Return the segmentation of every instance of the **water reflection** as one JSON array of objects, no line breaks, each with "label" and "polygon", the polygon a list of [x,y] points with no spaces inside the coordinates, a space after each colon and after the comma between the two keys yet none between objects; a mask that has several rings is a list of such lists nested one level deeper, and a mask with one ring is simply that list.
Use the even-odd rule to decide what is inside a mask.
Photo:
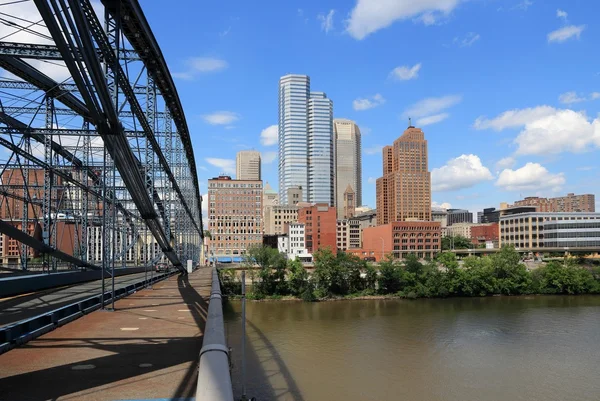
[{"label": "water reflection", "polygon": [[[428,400],[572,400],[595,401],[600,399],[600,350],[600,297],[583,296],[579,297],[504,297],[434,300],[381,300],[310,303],[292,302],[249,302],[247,310],[248,322],[248,394],[262,400]],[[240,332],[240,303],[227,303],[227,327],[229,340],[233,349],[235,393],[241,395],[239,342]]]}]

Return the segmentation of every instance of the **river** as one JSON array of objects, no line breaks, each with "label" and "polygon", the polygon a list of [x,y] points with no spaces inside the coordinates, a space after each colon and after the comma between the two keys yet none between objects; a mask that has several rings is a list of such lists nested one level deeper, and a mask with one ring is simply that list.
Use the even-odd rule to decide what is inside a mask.
[{"label": "river", "polygon": [[[247,394],[259,400],[345,401],[350,400],[388,401],[458,401],[555,400],[600,401],[600,296],[538,296],[534,297],[496,297],[465,299],[405,300],[353,300],[312,303],[277,301],[247,303]],[[227,336],[232,349],[234,391],[238,400],[241,393],[241,303],[234,301],[225,304]]]}]

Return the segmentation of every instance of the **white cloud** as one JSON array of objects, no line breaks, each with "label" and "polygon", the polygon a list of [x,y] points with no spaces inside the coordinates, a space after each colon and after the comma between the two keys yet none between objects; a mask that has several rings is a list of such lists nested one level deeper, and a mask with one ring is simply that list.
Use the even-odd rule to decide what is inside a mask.
[{"label": "white cloud", "polygon": [[510,9],[513,10],[521,10],[526,11],[532,4],[533,6],[533,2],[529,0],[523,0],[523,1],[517,4]]},{"label": "white cloud", "polygon": [[554,114],[557,110],[552,107],[548,106],[540,106],[532,108],[510,110],[503,113],[497,117],[491,120],[482,116],[477,118],[474,123],[474,128],[478,130],[487,129],[492,129],[499,131],[509,128],[513,128],[522,126],[531,121]]},{"label": "white cloud", "polygon": [[275,161],[275,160],[277,157],[277,152],[273,151],[270,151],[266,152],[261,152],[261,160],[263,164],[270,164]]},{"label": "white cloud", "polygon": [[185,62],[187,69],[181,72],[176,72],[172,74],[174,77],[187,80],[194,80],[198,75],[208,73],[220,71],[227,68],[228,64],[225,60],[209,57],[194,57],[189,59]]},{"label": "white cloud", "polygon": [[564,152],[571,152],[575,153],[587,151],[595,147],[600,147],[600,118],[589,122],[584,112],[577,112],[570,110],[557,110],[555,114],[528,123],[514,141],[518,146],[517,154],[554,154]]},{"label": "white cloud", "polygon": [[369,147],[364,149],[364,153],[368,155],[371,155],[380,154],[383,148],[383,146],[381,145],[375,145],[371,147]]},{"label": "white cloud", "polygon": [[377,179],[376,177],[369,177],[367,181],[368,181],[369,184],[375,184]]},{"label": "white cloud", "polygon": [[422,65],[420,62],[411,67],[409,66],[400,66],[393,69],[390,73],[391,77],[396,80],[409,80],[418,78],[418,74],[420,70]]},{"label": "white cloud", "polygon": [[450,95],[436,98],[426,98],[412,105],[402,113],[403,118],[411,118],[415,117],[418,118],[415,124],[423,126],[440,122],[449,117],[450,114],[443,111],[455,105],[461,101],[461,96],[457,95]]},{"label": "white cloud", "polygon": [[564,104],[569,104],[591,100],[595,100],[600,98],[600,92],[593,92],[588,96],[582,96],[578,95],[575,91],[571,91],[561,94],[559,97],[559,101]]},{"label": "white cloud", "polygon": [[506,169],[501,172],[495,185],[509,191],[532,191],[546,189],[550,189],[554,191],[559,191],[566,181],[563,173],[554,174],[550,173],[547,169],[538,163],[530,163],[516,170]]},{"label": "white cloud", "polygon": [[432,201],[431,208],[434,209],[448,209],[452,208],[452,207],[450,203],[446,202],[439,203],[435,201]]},{"label": "white cloud", "polygon": [[440,14],[435,14],[431,12],[428,12],[423,14],[415,20],[421,22],[426,26],[434,25],[438,21],[439,15]]},{"label": "white cloud", "polygon": [[333,29],[333,18],[335,11],[334,9],[331,9],[327,15],[323,14],[319,14],[317,17],[321,22],[321,29],[326,32],[324,33],[329,33],[329,31]]},{"label": "white cloud", "polygon": [[571,25],[556,30],[551,32],[547,35],[547,39],[548,43],[556,42],[561,43],[571,38],[575,38],[579,39],[581,34],[586,26],[584,25],[574,26],[576,25]]},{"label": "white cloud", "polygon": [[514,157],[511,156],[500,159],[496,164],[496,169],[499,170],[505,170],[503,169],[511,168],[515,165],[516,161]]},{"label": "white cloud", "polygon": [[434,115],[418,119],[416,122],[416,126],[421,127],[438,123],[444,120],[449,117],[449,113],[442,113]]},{"label": "white cloud", "polygon": [[385,99],[381,94],[377,94],[369,98],[358,98],[353,101],[353,109],[356,111],[362,111],[377,107],[385,103]]},{"label": "white cloud", "polygon": [[391,25],[397,21],[416,17],[427,25],[434,23],[436,19],[435,14],[447,15],[454,10],[461,0],[358,0],[347,22],[347,32],[355,39],[361,40],[370,34]]},{"label": "white cloud", "polygon": [[236,170],[235,165],[235,160],[230,159],[214,158],[205,158],[205,161],[210,164],[221,169],[223,173],[231,174],[235,174]]},{"label": "white cloud", "polygon": [[578,167],[577,170],[580,171],[590,171],[594,169],[594,167],[590,166],[581,166],[583,167]]},{"label": "white cloud", "polygon": [[208,171],[208,168],[205,166],[200,165],[199,167],[198,165],[198,168],[204,171]]},{"label": "white cloud", "polygon": [[498,131],[508,128],[524,127],[513,142],[518,145],[517,154],[555,154],[563,152],[584,152],[600,146],[600,118],[589,121],[585,113],[566,109],[557,109],[547,106],[538,107],[504,112],[497,118],[490,120],[481,118],[477,119],[474,125],[476,129],[492,128]]},{"label": "white cloud", "polygon": [[[1,17],[6,21],[0,24],[0,36],[4,41],[21,43],[44,44],[52,44],[54,43],[43,21],[38,24],[33,24],[23,21],[41,21],[42,19],[33,1],[26,2],[16,2],[12,4],[2,4],[1,11],[5,14]],[[70,81],[71,76],[69,70],[63,62],[55,60],[50,62],[49,61],[29,59],[25,62],[59,83]],[[98,15],[103,15],[103,8],[100,2],[96,1],[92,1],[92,6]],[[1,77],[20,80],[20,79],[3,69],[0,73]],[[26,31],[20,27],[27,27]]]},{"label": "white cloud", "polygon": [[474,43],[480,39],[480,35],[474,32],[470,32],[466,34],[464,38],[460,39],[459,37],[455,37],[453,41],[453,43],[459,46],[460,47],[469,47],[473,45]]},{"label": "white cloud", "polygon": [[239,120],[239,114],[229,111],[218,111],[200,116],[209,124],[214,125],[229,125],[235,121]]},{"label": "white cloud", "polygon": [[566,20],[568,16],[567,12],[563,11],[564,10],[557,9],[556,15],[558,18],[562,18]]},{"label": "white cloud", "polygon": [[432,181],[432,191],[447,191],[471,187],[481,182],[493,179],[492,175],[489,169],[483,165],[479,157],[472,154],[466,155],[464,154],[456,158],[449,160],[446,165],[440,168],[435,168],[431,171]]},{"label": "white cloud", "polygon": [[278,142],[278,126],[276,125],[272,125],[262,130],[260,135],[261,139],[260,140],[262,145],[267,146],[272,146],[277,144]]},{"label": "white cloud", "polygon": [[564,104],[570,104],[584,101],[587,100],[583,97],[579,97],[576,92],[572,91],[571,92],[567,92],[560,95],[559,97],[559,101]]}]

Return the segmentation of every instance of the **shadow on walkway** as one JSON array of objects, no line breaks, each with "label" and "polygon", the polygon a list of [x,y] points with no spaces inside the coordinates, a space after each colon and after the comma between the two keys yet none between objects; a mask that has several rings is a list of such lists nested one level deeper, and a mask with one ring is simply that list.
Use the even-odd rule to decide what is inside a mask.
[{"label": "shadow on walkway", "polygon": [[[172,393],[167,395],[173,398],[185,398],[195,396],[198,358],[202,343],[202,336],[178,337],[178,331],[184,322],[162,317],[148,317],[157,320],[152,328],[160,326],[159,330],[171,330],[173,335],[141,338],[132,337],[64,338],[47,338],[43,336],[13,351],[23,351],[23,355],[29,355],[44,361],[44,354],[52,350],[53,367],[0,378],[0,400],[21,400],[92,399],[108,399],[102,393],[111,394],[110,399],[126,398],[130,395],[145,394],[145,398],[153,398],[159,394],[165,394],[165,388],[152,388],[149,384],[181,377],[179,383],[171,383]],[[194,326],[203,331],[207,312],[207,303],[197,290],[190,284],[189,275],[177,277],[177,282],[167,281],[167,286],[174,290],[176,285],[194,320]],[[104,319],[97,314],[104,313],[99,311],[88,316],[97,318],[89,321],[91,325],[103,325]],[[202,278],[191,277],[195,286],[203,285]],[[93,365],[92,369],[74,370],[73,366]],[[90,349],[103,351],[101,357]],[[114,312],[135,315],[133,311]],[[91,353],[95,356],[86,360],[85,355]],[[4,375],[11,370],[4,366]],[[116,393],[124,397],[111,397]],[[106,324],[110,325],[110,320],[106,318]],[[187,320],[186,325],[190,326],[191,321]],[[151,329],[144,334],[153,333]],[[129,302],[127,298],[120,302]],[[119,331],[118,325],[113,330]],[[182,364],[190,365],[182,368]]]}]

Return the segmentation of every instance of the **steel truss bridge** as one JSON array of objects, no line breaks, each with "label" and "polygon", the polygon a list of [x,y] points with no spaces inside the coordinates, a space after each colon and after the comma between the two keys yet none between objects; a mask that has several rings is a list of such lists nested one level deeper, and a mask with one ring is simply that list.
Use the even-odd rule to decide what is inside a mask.
[{"label": "steel truss bridge", "polygon": [[[137,0],[102,0],[101,4],[90,0],[29,0],[0,2],[0,90],[0,265],[4,271],[34,271],[40,267],[50,272],[65,269],[110,271],[116,267],[142,266],[165,262],[180,268],[189,260],[198,261],[203,237],[200,195],[192,145],[182,105],[163,55]],[[19,12],[12,12],[7,7],[19,7]]]}]

